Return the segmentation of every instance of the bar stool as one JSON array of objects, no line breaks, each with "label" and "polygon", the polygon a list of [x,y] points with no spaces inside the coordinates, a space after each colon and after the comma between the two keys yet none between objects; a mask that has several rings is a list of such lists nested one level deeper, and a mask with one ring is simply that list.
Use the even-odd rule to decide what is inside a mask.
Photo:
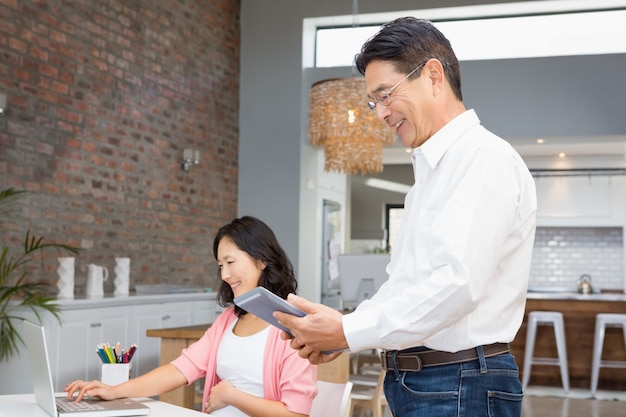
[{"label": "bar stool", "polygon": [[[532,311],[528,315],[526,342],[524,357],[522,389],[526,389],[530,376],[530,372],[532,364],[543,365],[556,365],[560,367],[561,377],[564,390],[567,394],[569,391],[569,379],[565,336],[563,314],[559,312],[547,311]],[[540,325],[553,325],[556,341],[558,358],[550,358],[534,357],[534,351],[537,328]]]},{"label": "bar stool", "polygon": [[595,333],[594,340],[594,345],[592,361],[591,386],[591,393],[593,397],[595,397],[598,385],[599,373],[601,367],[608,368],[626,368],[626,361],[616,361],[602,360],[602,353],[606,327],[621,327],[623,333],[625,346],[626,344],[626,314],[616,314],[602,313],[596,315]]}]

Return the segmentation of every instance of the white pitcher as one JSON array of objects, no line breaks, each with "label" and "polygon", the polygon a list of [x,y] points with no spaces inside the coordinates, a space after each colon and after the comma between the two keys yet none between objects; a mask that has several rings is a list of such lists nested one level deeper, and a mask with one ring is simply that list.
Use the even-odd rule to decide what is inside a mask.
[{"label": "white pitcher", "polygon": [[104,283],[108,278],[108,270],[106,267],[100,266],[93,264],[89,264],[88,269],[87,283],[86,290],[86,294],[88,298],[98,298],[104,296]]}]

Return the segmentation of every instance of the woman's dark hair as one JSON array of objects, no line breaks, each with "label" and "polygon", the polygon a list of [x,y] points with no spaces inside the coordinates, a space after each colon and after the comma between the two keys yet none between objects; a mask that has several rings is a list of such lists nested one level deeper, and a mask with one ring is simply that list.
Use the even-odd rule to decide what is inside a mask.
[{"label": "woman's dark hair", "polygon": [[[297,284],[292,265],[286,254],[280,245],[274,233],[265,223],[258,219],[250,216],[245,216],[234,220],[219,229],[213,243],[213,253],[216,260],[218,256],[218,247],[222,239],[228,238],[241,250],[245,252],[253,258],[264,263],[265,267],[261,273],[258,285],[264,287],[285,300],[289,293],[296,293]],[[233,304],[234,294],[229,284],[222,280],[217,296],[219,306],[225,307]],[[245,311],[235,305],[236,314],[245,314]]]},{"label": "woman's dark hair", "polygon": [[[459,62],[447,38],[429,21],[412,17],[402,17],[385,24],[376,35],[371,38],[363,45],[360,53],[356,55],[355,60],[356,67],[361,74],[365,75],[365,70],[370,63],[377,60],[392,62],[398,72],[408,74],[422,63],[434,58],[440,61],[444,68],[445,74],[457,99],[462,101],[461,83]],[[411,76],[412,79],[419,77],[421,69]]]}]

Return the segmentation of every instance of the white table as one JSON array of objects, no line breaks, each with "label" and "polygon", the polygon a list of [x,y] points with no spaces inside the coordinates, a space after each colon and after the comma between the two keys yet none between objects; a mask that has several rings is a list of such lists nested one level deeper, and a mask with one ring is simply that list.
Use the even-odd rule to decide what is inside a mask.
[{"label": "white table", "polygon": [[[33,394],[16,394],[14,395],[0,395],[0,417],[51,417],[35,403]],[[139,398],[138,400],[142,402],[151,408],[150,417],[188,417],[211,416],[211,414],[207,414],[163,402],[149,398]]]}]

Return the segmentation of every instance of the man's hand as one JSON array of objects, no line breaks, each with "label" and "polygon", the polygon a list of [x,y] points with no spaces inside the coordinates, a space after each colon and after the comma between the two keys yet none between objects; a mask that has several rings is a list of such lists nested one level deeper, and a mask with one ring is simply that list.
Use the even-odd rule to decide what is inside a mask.
[{"label": "man's hand", "polygon": [[[342,315],[339,311],[324,305],[310,302],[291,293],[286,300],[307,313],[303,318],[280,312],[273,313],[279,323],[290,329],[293,336],[291,343],[291,347],[299,351],[299,355],[304,358],[308,358],[311,363],[317,364],[331,361],[340,355],[340,351],[349,348],[343,332],[342,321]],[[286,339],[290,337],[286,332],[282,337]]]}]

